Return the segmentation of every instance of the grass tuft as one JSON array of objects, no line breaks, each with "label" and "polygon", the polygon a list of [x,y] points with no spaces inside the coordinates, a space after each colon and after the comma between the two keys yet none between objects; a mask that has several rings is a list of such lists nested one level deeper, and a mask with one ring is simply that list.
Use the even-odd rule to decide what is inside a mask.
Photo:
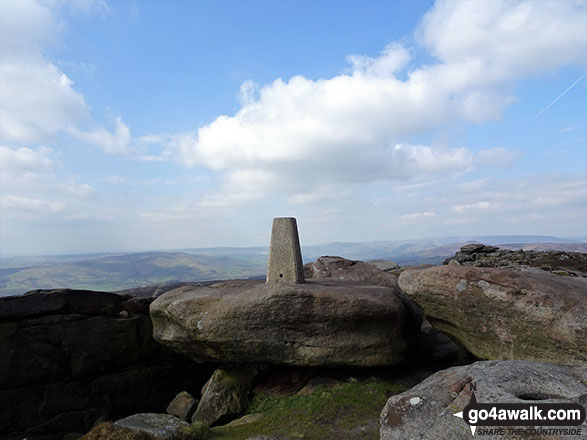
[{"label": "grass tuft", "polygon": [[404,391],[407,387],[382,379],[373,378],[365,381],[351,381],[328,387],[319,387],[312,394],[305,396],[274,397],[268,394],[260,394],[254,397],[248,409],[247,414],[263,413],[263,417],[258,421],[244,425],[231,427],[217,427],[212,429],[212,439],[237,440],[244,440],[254,435],[281,435],[286,437],[313,440],[322,440],[327,439],[348,440],[379,439],[379,416],[388,398],[392,395]]}]

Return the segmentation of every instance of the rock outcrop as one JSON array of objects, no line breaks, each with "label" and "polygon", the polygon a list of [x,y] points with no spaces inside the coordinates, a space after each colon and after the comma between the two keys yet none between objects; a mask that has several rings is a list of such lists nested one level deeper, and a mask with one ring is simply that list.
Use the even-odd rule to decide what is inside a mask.
[{"label": "rock outcrop", "polygon": [[575,276],[587,277],[587,254],[579,252],[506,250],[493,246],[488,246],[481,244],[470,244],[462,247],[453,257],[446,259],[444,264],[457,264],[466,266],[485,267],[498,267],[514,269],[518,269],[526,267],[533,267],[559,275],[577,277]]},{"label": "rock outcrop", "polygon": [[333,281],[313,282],[293,285],[265,283],[261,281],[232,281],[196,288],[181,288],[165,293],[151,304],[151,315],[154,327],[154,338],[161,343],[199,362],[254,364],[265,363],[304,366],[336,366],[361,367],[399,364],[407,357],[410,336],[419,330],[422,316],[415,316],[391,287],[355,285]]},{"label": "rock outcrop", "polygon": [[374,264],[369,264],[361,261],[351,260],[335,256],[322,256],[315,262],[305,263],[304,270],[306,279],[316,279],[325,280],[329,279],[343,281],[354,284],[377,285],[393,287],[397,288],[397,277],[379,268]]},{"label": "rock outcrop", "polygon": [[377,268],[385,272],[393,273],[401,267],[398,264],[391,260],[384,260],[379,259],[375,260],[370,260],[366,262],[366,263],[376,267]]},{"label": "rock outcrop", "polygon": [[420,270],[406,270],[399,276],[399,286],[422,307],[427,318],[434,327],[451,337],[480,359],[520,359],[570,364],[586,364],[587,357],[587,279],[581,278],[562,277],[538,270],[521,272],[503,269],[448,265]]},{"label": "rock outcrop", "polygon": [[0,419],[0,433],[16,433],[17,438],[60,438],[66,432],[83,432],[91,427],[97,418],[105,416],[117,416],[163,408],[177,392],[187,386],[200,387],[209,371],[157,344],[152,337],[152,327],[148,312],[149,300],[103,292],[64,290],[36,291],[20,296],[0,298]]},{"label": "rock outcrop", "polygon": [[[461,412],[469,404],[472,394],[470,383],[476,387],[475,396],[478,403],[529,403],[533,402],[564,403],[577,403],[580,396],[587,394],[587,368],[564,366],[548,363],[516,361],[481,361],[467,366],[455,367],[435,373],[411,389],[390,398],[381,413],[380,440],[409,439],[415,438],[429,440],[443,439],[468,440],[472,438],[469,426],[461,419],[452,415]],[[538,437],[532,434],[511,436],[506,434],[489,437],[495,440],[516,438],[521,440],[542,438],[573,439],[578,436]],[[587,428],[587,424],[582,424],[583,434]]]}]

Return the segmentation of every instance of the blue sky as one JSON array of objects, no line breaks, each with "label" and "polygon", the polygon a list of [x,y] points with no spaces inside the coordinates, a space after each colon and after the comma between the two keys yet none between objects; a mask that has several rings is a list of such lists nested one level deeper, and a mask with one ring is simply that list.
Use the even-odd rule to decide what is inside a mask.
[{"label": "blue sky", "polygon": [[303,244],[465,235],[536,234],[570,237],[587,235],[587,1],[574,1],[291,1],[247,1],[5,0],[0,3],[0,255],[185,248],[189,247],[267,245],[273,216],[296,216]]}]

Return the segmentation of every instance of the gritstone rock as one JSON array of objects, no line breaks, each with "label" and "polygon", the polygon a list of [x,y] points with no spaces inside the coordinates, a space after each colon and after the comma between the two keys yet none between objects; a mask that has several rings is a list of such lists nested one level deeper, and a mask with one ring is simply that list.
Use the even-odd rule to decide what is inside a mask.
[{"label": "gritstone rock", "polygon": [[[583,367],[562,366],[554,364],[514,360],[512,361],[481,361],[467,366],[455,367],[435,373],[411,389],[390,398],[381,413],[380,440],[411,439],[434,440],[442,439],[461,440],[469,440],[473,439],[469,426],[461,419],[452,415],[461,412],[470,401],[472,393],[470,383],[475,385],[475,396],[478,403],[573,403],[578,402],[579,397],[587,393],[587,368]],[[538,437],[534,435],[507,435],[479,436],[496,440],[517,439],[524,440],[547,439],[573,439],[586,437],[568,436],[554,436]],[[587,425],[583,424],[581,428],[585,432]]]},{"label": "gritstone rock", "polygon": [[168,406],[166,410],[167,413],[174,416],[186,421],[191,421],[191,417],[197,406],[199,402],[199,400],[195,398],[189,393],[185,391],[181,391],[183,392],[178,393]]},{"label": "gritstone rock", "polygon": [[116,421],[114,425],[132,430],[155,435],[163,440],[171,438],[191,426],[186,422],[181,420],[174,416],[167,414],[143,413],[139,413]]},{"label": "gritstone rock", "polygon": [[199,362],[207,362],[255,364],[261,363],[306,366],[377,366],[397,364],[405,359],[410,336],[418,331],[422,316],[415,316],[402,300],[391,288],[379,286],[358,286],[336,281],[312,282],[294,285],[282,283],[271,284],[257,281],[231,281],[198,288],[181,288],[165,293],[151,304],[154,338],[159,342]]},{"label": "gritstone rock", "polygon": [[455,339],[477,357],[483,359],[520,359],[570,364],[586,364],[587,357],[587,279],[557,276],[540,270],[515,271],[504,269],[468,267],[448,265],[420,270],[403,271],[399,278],[399,286],[421,306],[429,322],[439,330]]},{"label": "gritstone rock", "polygon": [[[304,282],[296,221],[292,218],[275,218],[273,224],[267,282],[241,280],[222,282],[200,287],[186,286],[165,293],[150,305],[154,339],[199,362],[214,362],[234,364],[270,364],[304,366],[339,366],[358,367],[392,365],[405,361],[411,336],[418,331],[422,318],[416,306],[396,288],[394,280],[389,287],[361,285],[338,281]],[[364,265],[372,270],[384,275],[389,279],[393,277],[369,265]]]},{"label": "gritstone rock", "polygon": [[248,395],[251,389],[254,372],[248,370],[235,368],[230,370],[224,369],[217,369],[202,389],[202,398],[192,418],[192,423],[199,422],[209,426],[223,418],[239,415],[247,408],[248,402]]}]

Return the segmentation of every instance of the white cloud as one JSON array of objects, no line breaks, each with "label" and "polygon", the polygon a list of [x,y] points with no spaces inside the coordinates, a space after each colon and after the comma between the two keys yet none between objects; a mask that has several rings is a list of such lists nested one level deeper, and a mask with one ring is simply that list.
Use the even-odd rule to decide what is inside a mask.
[{"label": "white cloud", "polygon": [[458,213],[470,212],[481,211],[489,211],[496,210],[502,207],[502,204],[485,200],[486,201],[481,201],[469,204],[456,205],[451,208],[451,211]]},{"label": "white cloud", "polygon": [[130,129],[122,120],[120,116],[116,116],[114,123],[115,124],[113,132],[104,128],[100,128],[93,130],[81,130],[75,127],[70,127],[69,131],[72,135],[81,140],[88,143],[102,148],[106,153],[113,154],[127,155],[133,152],[131,145],[131,134]]},{"label": "white cloud", "polygon": [[50,171],[60,166],[59,162],[51,157],[53,153],[53,149],[43,146],[39,147],[34,150],[26,147],[10,147],[0,145],[0,168],[5,176],[14,176],[19,174],[32,172],[37,173],[41,173]]},{"label": "white cloud", "polygon": [[7,209],[15,211],[22,211],[38,213],[48,212],[51,213],[56,213],[63,212],[67,207],[66,203],[49,201],[33,198],[29,198],[12,195],[2,195],[0,198],[0,203],[3,209]]},{"label": "white cloud", "polygon": [[410,223],[419,222],[436,217],[438,215],[434,212],[430,211],[425,211],[427,212],[422,212],[407,214],[398,217],[397,222],[402,223]]},{"label": "white cloud", "polygon": [[461,77],[464,83],[487,83],[513,79],[530,73],[556,69],[558,66],[570,64],[584,65],[587,56],[585,51],[587,36],[587,28],[585,24],[585,2],[581,0],[544,0],[540,1],[494,0],[462,1],[458,0],[438,1],[422,21],[418,34],[425,47],[448,67],[467,67],[480,73],[480,77]]},{"label": "white cloud", "polygon": [[[444,123],[461,120],[479,123],[500,117],[503,109],[516,99],[503,91],[507,85],[525,75],[585,61],[587,35],[584,27],[585,3],[572,1],[517,2],[492,0],[471,2],[459,1],[439,1],[422,21],[417,33],[419,41],[438,59],[437,63],[408,70],[411,50],[397,43],[389,44],[378,56],[350,55],[347,59],[351,66],[348,72],[328,79],[311,80],[298,75],[286,81],[280,78],[262,87],[248,80],[242,84],[239,97],[242,108],[233,116],[223,115],[192,133],[183,133],[167,141],[166,157],[172,156],[187,166],[204,166],[220,172],[226,181],[224,192],[231,190],[236,175],[253,176],[260,171],[272,176],[271,184],[257,186],[255,193],[280,191],[293,203],[318,199],[324,185],[342,185],[341,190],[349,190],[348,185],[376,181],[432,180],[442,176],[456,176],[482,166],[500,166],[512,164],[517,154],[504,148],[494,148],[475,152],[468,148],[433,145],[412,145],[399,140],[411,135],[431,132]],[[236,201],[239,192],[210,197]],[[250,191],[240,191],[244,199],[257,200]]]},{"label": "white cloud", "polygon": [[46,4],[34,1],[8,1],[0,2],[0,40],[2,51],[0,70],[0,140],[7,143],[24,144],[43,142],[58,132],[83,121],[88,115],[88,108],[82,95],[74,89],[71,79],[52,63],[45,59],[41,52],[42,46],[54,43],[60,26]]},{"label": "white cloud", "polygon": [[38,213],[44,213],[56,215],[66,214],[79,210],[88,213],[88,205],[95,199],[97,192],[91,185],[79,182],[71,176],[64,175],[62,163],[55,158],[56,154],[54,150],[43,146],[36,148],[0,146],[0,186],[2,190],[2,197],[0,201],[1,220],[28,217],[36,218]]}]

